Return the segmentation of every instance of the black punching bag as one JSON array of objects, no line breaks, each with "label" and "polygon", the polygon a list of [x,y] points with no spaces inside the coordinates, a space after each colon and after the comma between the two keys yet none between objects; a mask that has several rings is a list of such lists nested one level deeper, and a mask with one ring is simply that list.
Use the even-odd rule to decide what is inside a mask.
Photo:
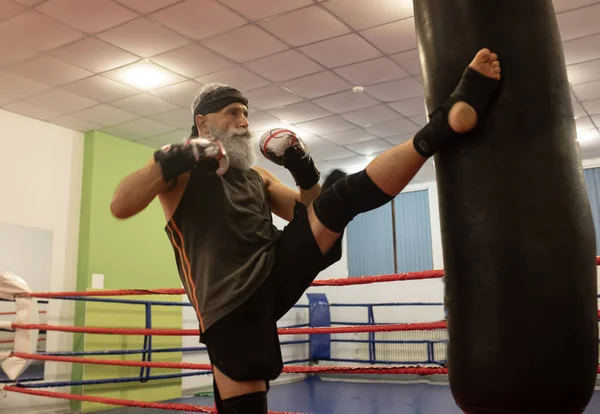
[{"label": "black punching bag", "polygon": [[499,94],[486,116],[468,137],[438,153],[435,158],[446,276],[449,334],[448,364],[451,389],[457,404],[465,413],[574,414],[583,412],[593,393],[598,365],[597,285],[594,230],[588,198],[583,178],[561,41],[551,0],[414,0],[416,29],[424,78],[426,105],[430,113],[446,100],[458,83],[463,71],[479,49],[486,47],[499,55],[503,79]]}]

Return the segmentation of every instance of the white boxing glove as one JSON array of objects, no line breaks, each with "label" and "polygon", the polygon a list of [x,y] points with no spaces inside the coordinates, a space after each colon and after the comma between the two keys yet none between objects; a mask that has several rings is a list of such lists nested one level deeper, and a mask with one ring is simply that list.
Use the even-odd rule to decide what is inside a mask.
[{"label": "white boxing glove", "polygon": [[293,131],[287,129],[278,128],[267,131],[263,134],[259,141],[260,152],[269,160],[288,169],[294,178],[297,185],[303,189],[308,190],[318,183],[320,178],[320,173],[313,160],[305,144]]}]

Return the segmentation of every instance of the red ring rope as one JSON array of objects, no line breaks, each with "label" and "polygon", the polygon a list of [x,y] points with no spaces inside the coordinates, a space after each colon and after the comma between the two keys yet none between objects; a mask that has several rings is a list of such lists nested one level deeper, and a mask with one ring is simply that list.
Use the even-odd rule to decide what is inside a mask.
[{"label": "red ring rope", "polygon": [[[214,409],[210,407],[204,407],[186,404],[147,402],[121,399],[106,398],[102,397],[86,396],[48,391],[23,388],[12,386],[7,386],[3,389],[7,391],[31,395],[60,399],[83,401],[101,403],[109,405],[133,407],[150,408],[166,410],[191,412],[214,413]],[[301,413],[281,412],[269,412],[269,414],[299,414]]]},{"label": "red ring rope", "polygon": [[[195,336],[199,335],[199,330],[189,329],[162,329],[128,328],[90,327],[60,326],[40,324],[22,324],[12,323],[12,329],[36,330],[55,331],[77,333],[100,334],[127,335],[140,335],[145,336],[149,335],[160,336]],[[300,328],[278,328],[279,335],[315,334],[319,334],[385,332],[431,330],[446,329],[446,324],[445,320],[440,322],[426,323],[374,325],[358,326],[326,327]]]},{"label": "red ring rope", "polygon": [[[116,360],[108,360],[93,358],[88,358],[32,354],[13,352],[10,356],[29,360],[52,361],[56,362],[77,363],[96,365],[157,368],[176,369],[186,369],[212,371],[212,366],[209,364],[203,364],[176,362],[160,362]],[[282,369],[284,373],[305,373],[328,372],[353,373],[357,372],[365,374],[388,374],[421,375],[439,375],[448,373],[446,368],[398,367],[358,367],[336,366],[322,366],[318,367],[302,366],[286,366]]]},{"label": "red ring rope", "polygon": [[31,395],[60,399],[73,400],[100,403],[109,405],[133,407],[150,408],[178,411],[210,413],[215,412],[211,407],[203,407],[186,404],[160,403],[154,402],[147,402],[99,397],[70,394],[16,387],[14,386],[7,386],[3,389],[7,391]]},{"label": "red ring rope", "polygon": [[[393,274],[333,279],[323,279],[314,281],[310,286],[341,286],[358,285],[385,282],[417,280],[440,278],[444,276],[444,270],[430,270],[419,272],[411,272],[400,274]],[[38,298],[82,297],[115,296],[146,295],[158,294],[167,295],[182,295],[186,293],[184,289],[180,288],[172,288],[168,289],[154,289],[150,290],[144,289],[122,290],[111,290],[60,292],[46,292],[32,293],[27,296]],[[600,256],[596,256],[596,264],[600,266]]]},{"label": "red ring rope", "polygon": [[[346,278],[315,280],[311,286],[343,286],[369,284],[383,282],[418,280],[440,278],[444,275],[444,270],[429,270],[431,271],[414,272],[398,274],[392,274]],[[150,290],[144,289],[112,290],[57,292],[46,292],[32,293],[27,296],[38,298],[82,297],[122,296],[139,295],[180,295],[185,294],[185,290],[181,288],[169,288],[167,289],[154,289]]]},{"label": "red ring rope", "polygon": [[[311,285],[314,286],[342,286],[366,284],[384,282],[418,280],[437,278],[444,277],[444,270],[429,270],[431,271],[411,272],[400,274],[395,274],[347,278],[315,280]],[[70,292],[42,292],[29,294],[30,297],[41,298],[57,298],[66,296],[75,297],[87,296],[91,297],[96,296],[113,296],[146,295],[158,294],[171,295],[180,295],[185,294],[185,290],[181,288],[172,288],[168,289],[157,289],[149,290],[145,289],[123,290],[110,290],[88,291],[82,292],[78,291]],[[600,256],[596,256],[596,264],[600,266]]]}]

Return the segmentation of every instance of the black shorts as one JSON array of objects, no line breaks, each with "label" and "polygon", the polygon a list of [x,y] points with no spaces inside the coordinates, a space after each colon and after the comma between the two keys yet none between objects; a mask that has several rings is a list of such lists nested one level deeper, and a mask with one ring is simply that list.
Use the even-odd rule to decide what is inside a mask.
[{"label": "black shorts", "polygon": [[283,364],[276,322],[295,305],[320,272],[339,260],[342,254],[342,236],[326,254],[322,254],[314,237],[308,220],[307,209],[303,204],[297,203],[295,207],[294,218],[285,228],[277,244],[276,257],[273,269],[261,287],[243,304],[214,324],[202,334],[202,341],[206,346],[211,363],[229,377],[235,381],[273,380],[281,374]]}]

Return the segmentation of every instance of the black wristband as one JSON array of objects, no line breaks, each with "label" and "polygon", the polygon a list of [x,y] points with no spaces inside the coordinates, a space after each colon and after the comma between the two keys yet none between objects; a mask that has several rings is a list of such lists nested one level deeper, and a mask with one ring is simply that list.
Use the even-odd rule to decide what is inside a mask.
[{"label": "black wristband", "polygon": [[320,179],[320,172],[311,156],[307,153],[301,153],[297,147],[291,147],[286,150],[284,157],[284,167],[289,170],[298,186],[304,190],[308,190],[317,184]]},{"label": "black wristband", "polygon": [[154,159],[161,167],[163,178],[166,183],[170,183],[183,173],[191,170],[194,166],[196,162],[193,153],[190,148],[180,144],[175,144],[154,152]]}]

